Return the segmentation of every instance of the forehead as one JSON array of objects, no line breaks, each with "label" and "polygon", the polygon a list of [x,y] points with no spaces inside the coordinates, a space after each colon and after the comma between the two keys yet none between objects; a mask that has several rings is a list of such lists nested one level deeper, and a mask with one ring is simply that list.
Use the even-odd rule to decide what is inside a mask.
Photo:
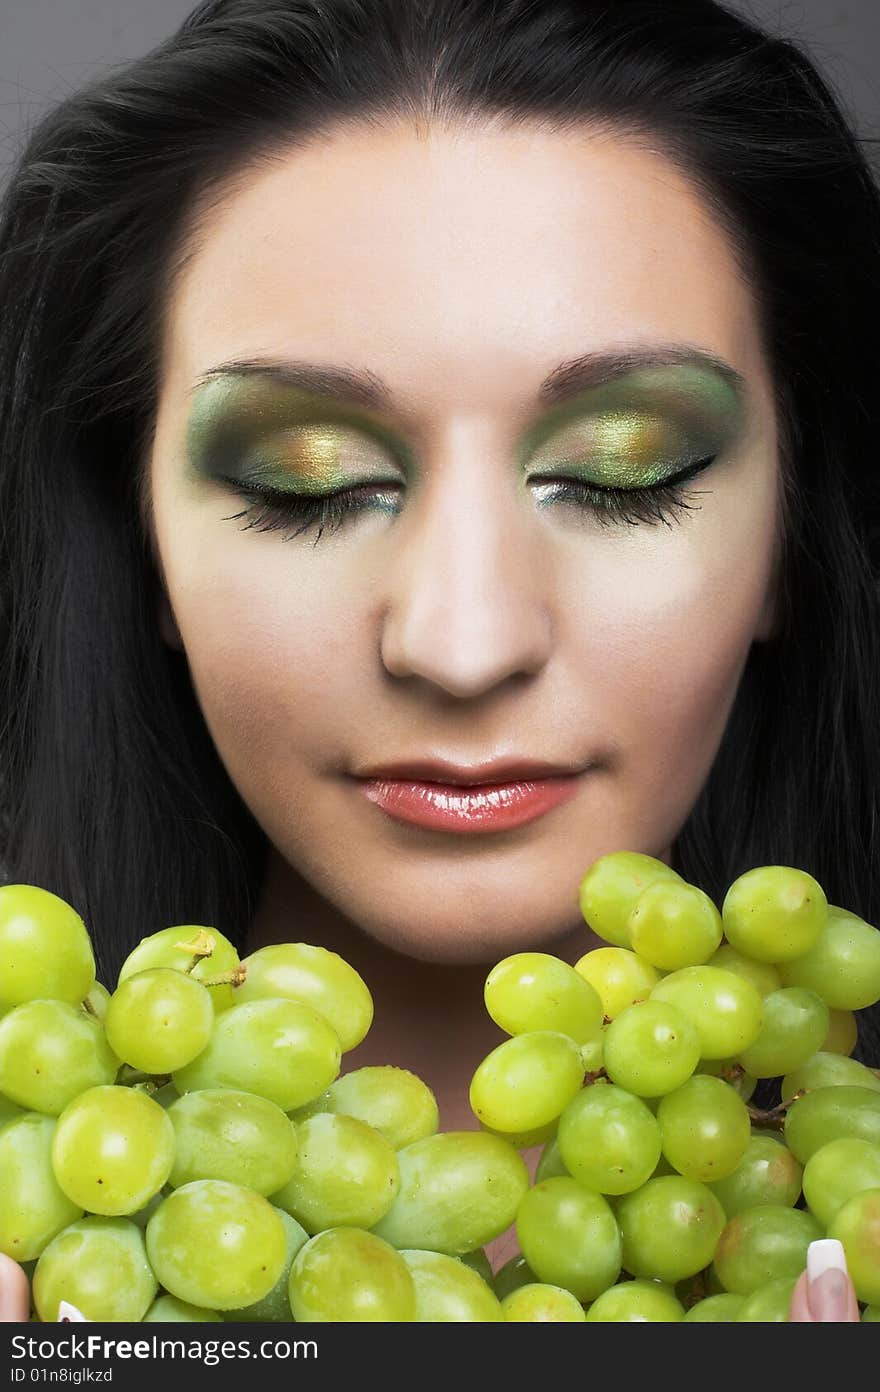
[{"label": "forehead", "polygon": [[336,129],[240,174],[228,196],[212,206],[168,307],[164,368],[175,392],[187,393],[197,375],[219,360],[267,353],[367,366],[390,382],[403,405],[426,413],[452,395],[464,405],[471,391],[482,409],[494,399],[507,406],[559,359],[618,343],[682,341],[715,353],[748,373],[759,350],[754,302],[726,234],[691,180],[671,159],[626,135],[589,129],[561,133],[539,128],[449,127],[418,134],[408,125],[374,128],[362,124]]}]

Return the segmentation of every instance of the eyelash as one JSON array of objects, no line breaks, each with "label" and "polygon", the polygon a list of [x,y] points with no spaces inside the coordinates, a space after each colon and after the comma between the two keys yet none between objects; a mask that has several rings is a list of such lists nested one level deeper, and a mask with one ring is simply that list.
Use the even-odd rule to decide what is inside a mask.
[{"label": "eyelash", "polygon": [[[712,464],[716,456],[711,456],[693,464],[658,484],[631,489],[610,488],[569,478],[542,478],[543,482],[559,484],[550,502],[572,502],[591,511],[602,527],[622,523],[629,525],[662,523],[669,526],[677,513],[695,508],[690,498],[697,495],[682,486]],[[377,485],[359,485],[323,495],[295,495],[278,490],[247,487],[232,479],[222,479],[251,506],[223,521],[251,516],[255,508],[263,507],[241,530],[254,528],[262,532],[279,529],[296,520],[299,524],[284,540],[290,540],[307,532],[317,525],[316,545],[326,528],[332,535],[352,514],[369,509],[377,493]]]}]

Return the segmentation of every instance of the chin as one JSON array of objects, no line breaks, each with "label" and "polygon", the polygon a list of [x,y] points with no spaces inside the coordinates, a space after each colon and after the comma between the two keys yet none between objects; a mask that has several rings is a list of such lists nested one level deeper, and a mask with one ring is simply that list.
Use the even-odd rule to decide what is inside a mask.
[{"label": "chin", "polygon": [[583,932],[585,952],[590,944],[590,932],[579,913],[565,921],[543,917],[537,921],[522,913],[508,916],[499,922],[475,921],[469,914],[457,919],[448,913],[441,917],[427,913],[411,915],[400,923],[387,916],[374,922],[360,919],[360,927],[364,933],[391,950],[418,961],[461,966],[483,964],[490,968],[508,955],[523,951],[553,951],[560,938],[574,933],[580,928]]}]

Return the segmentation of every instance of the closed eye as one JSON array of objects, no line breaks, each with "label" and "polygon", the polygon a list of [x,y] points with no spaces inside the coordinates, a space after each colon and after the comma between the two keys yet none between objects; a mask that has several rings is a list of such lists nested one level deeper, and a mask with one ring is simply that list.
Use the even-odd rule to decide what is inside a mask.
[{"label": "closed eye", "polygon": [[555,484],[543,506],[559,502],[572,502],[591,511],[602,526],[622,523],[630,525],[662,523],[669,526],[680,511],[692,510],[697,506],[691,499],[700,495],[685,488],[685,484],[709,467],[717,456],[710,456],[691,465],[656,484],[631,488],[618,488],[569,477],[542,478],[542,484]]},{"label": "closed eye", "polygon": [[[369,483],[318,495],[299,494],[221,478],[250,505],[225,520],[250,517],[243,530],[273,531],[293,524],[293,530],[282,540],[289,540],[317,528],[314,546],[325,532],[334,533],[355,513],[380,510],[395,516],[399,510],[400,485]],[[572,503],[588,511],[603,525],[671,524],[678,512],[695,508],[691,498],[697,495],[685,488],[685,484],[712,464],[717,456],[710,456],[691,465],[657,484],[632,488],[616,488],[570,477],[545,477],[530,481],[552,489],[542,500],[542,507],[560,502]]]}]

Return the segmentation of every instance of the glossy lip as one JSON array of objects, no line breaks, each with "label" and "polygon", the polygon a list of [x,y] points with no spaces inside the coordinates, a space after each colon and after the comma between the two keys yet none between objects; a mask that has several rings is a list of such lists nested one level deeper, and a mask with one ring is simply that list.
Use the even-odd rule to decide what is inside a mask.
[{"label": "glossy lip", "polygon": [[393,819],[426,829],[472,834],[509,830],[533,821],[574,796],[580,784],[580,773],[527,780],[464,785],[401,779],[360,779],[360,785],[366,798]]},{"label": "glossy lip", "polygon": [[583,772],[586,766],[524,758],[497,759],[466,765],[460,765],[442,758],[418,758],[411,760],[404,760],[357,770],[354,776],[361,779],[402,780],[409,782],[433,783],[445,786],[465,786],[478,787],[490,784],[510,784],[562,776],[572,776]]}]

